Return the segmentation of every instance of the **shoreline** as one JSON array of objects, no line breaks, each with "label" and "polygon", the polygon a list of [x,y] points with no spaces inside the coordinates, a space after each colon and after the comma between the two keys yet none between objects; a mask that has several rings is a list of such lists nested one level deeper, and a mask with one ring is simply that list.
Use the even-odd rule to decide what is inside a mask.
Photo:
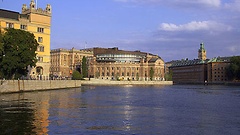
[{"label": "shoreline", "polygon": [[146,86],[156,86],[173,85],[173,82],[171,81],[120,81],[106,80],[92,79],[90,80],[1,80],[0,90],[0,94],[18,93],[27,92],[44,91],[53,90],[64,89],[75,88],[79,88],[82,86],[115,86],[113,85],[120,86],[124,86],[126,85],[130,87],[131,86],[143,85]]}]

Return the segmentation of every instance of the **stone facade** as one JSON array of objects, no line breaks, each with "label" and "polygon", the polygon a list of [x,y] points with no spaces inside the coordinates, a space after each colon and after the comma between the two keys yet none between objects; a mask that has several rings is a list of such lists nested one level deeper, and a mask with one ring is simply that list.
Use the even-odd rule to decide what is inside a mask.
[{"label": "stone facade", "polygon": [[72,88],[81,87],[82,81],[78,80],[1,80],[0,89],[0,94],[5,93],[23,92],[30,91],[39,91],[46,90],[61,89]]},{"label": "stone facade", "polygon": [[208,61],[208,82],[215,83],[219,83],[229,81],[226,73],[226,67],[230,65],[230,58],[232,57],[216,57],[218,58],[214,58]]},{"label": "stone facade", "polygon": [[21,14],[17,12],[6,10],[4,10],[0,9],[0,28],[3,32],[5,28],[12,28],[24,30],[34,34],[35,37],[39,44],[37,51],[36,50],[38,62],[36,63],[36,67],[29,67],[29,72],[30,70],[28,77],[32,79],[47,79],[49,78],[50,58],[50,37],[51,31],[50,33],[51,21],[51,7],[48,3],[45,9],[40,8],[36,9],[36,6],[34,0],[31,0],[31,2],[28,9],[25,3],[22,7],[22,12]]},{"label": "stone facade", "polygon": [[151,54],[138,51],[128,51],[120,50],[117,48],[93,48],[94,55],[93,57],[89,59],[89,71],[88,76],[101,79],[118,80],[164,80],[164,62],[159,56]]},{"label": "stone facade", "polygon": [[75,70],[77,70],[81,72],[80,69],[81,69],[82,59],[85,55],[86,58],[91,57],[93,56],[93,52],[90,50],[80,50],[73,48],[71,49],[57,49],[51,50],[51,63],[50,72],[53,76],[58,77],[71,77],[72,72]]},{"label": "stone facade", "polygon": [[206,61],[204,61],[196,59],[197,60],[183,60],[176,62],[171,65],[170,70],[172,70],[173,75],[172,78],[174,83],[205,83],[203,82],[207,81],[207,65]]},{"label": "stone facade", "polygon": [[173,72],[173,76],[172,76],[174,84],[175,83],[222,83],[227,82],[229,81],[226,72],[226,67],[230,65],[230,58],[232,57],[219,57],[211,59],[210,60],[206,58],[206,51],[204,48],[203,43],[200,44],[200,48],[198,51],[198,59],[190,60],[180,60],[176,61],[168,62],[169,69]]}]

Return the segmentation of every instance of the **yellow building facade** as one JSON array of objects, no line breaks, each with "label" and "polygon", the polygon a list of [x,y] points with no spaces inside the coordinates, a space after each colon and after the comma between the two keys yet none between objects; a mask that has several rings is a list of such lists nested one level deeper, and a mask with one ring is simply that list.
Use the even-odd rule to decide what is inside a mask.
[{"label": "yellow building facade", "polygon": [[34,34],[36,40],[38,41],[39,45],[36,52],[38,61],[36,64],[36,67],[29,67],[29,73],[28,77],[31,79],[41,79],[45,80],[49,79],[50,67],[50,50],[51,20],[51,7],[48,3],[45,9],[40,8],[36,9],[36,5],[34,1],[35,0],[31,0],[29,7],[28,8],[26,4],[23,4],[22,9],[22,13],[20,13],[12,11],[0,9],[0,27],[3,32],[5,28],[11,28],[25,30],[29,32]]},{"label": "yellow building facade", "polygon": [[55,49],[51,50],[51,62],[50,73],[55,79],[58,78],[68,78],[72,76],[72,72],[76,70],[80,72],[81,72],[81,66],[83,57],[84,57],[88,58],[93,56],[93,51],[89,50],[79,50],[74,48],[70,49],[65,49],[59,48],[61,49]]}]

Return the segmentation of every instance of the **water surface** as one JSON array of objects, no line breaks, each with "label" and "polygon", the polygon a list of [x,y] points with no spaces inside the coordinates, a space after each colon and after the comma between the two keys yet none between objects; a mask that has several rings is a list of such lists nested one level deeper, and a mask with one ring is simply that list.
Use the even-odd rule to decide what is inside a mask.
[{"label": "water surface", "polygon": [[115,86],[103,86],[85,87],[73,89],[69,89],[50,91],[26,93],[14,94],[0,95],[0,134],[80,134],[143,134],[184,135],[188,134],[201,135],[222,135],[231,134],[236,135],[240,134],[240,87],[218,86],[190,85],[175,85],[173,86]]}]

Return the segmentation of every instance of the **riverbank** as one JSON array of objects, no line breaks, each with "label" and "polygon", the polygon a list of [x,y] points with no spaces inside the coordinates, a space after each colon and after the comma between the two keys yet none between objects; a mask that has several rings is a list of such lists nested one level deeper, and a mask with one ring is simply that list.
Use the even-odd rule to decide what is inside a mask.
[{"label": "riverbank", "polygon": [[0,94],[9,93],[25,92],[32,91],[36,91],[51,90],[60,89],[75,88],[83,86],[92,85],[129,85],[127,86],[136,85],[173,85],[173,82],[171,81],[120,81],[104,80],[96,79],[93,79],[89,80],[1,80],[0,89]]},{"label": "riverbank", "polygon": [[92,79],[89,81],[82,81],[82,86],[87,85],[173,85],[173,82],[171,81],[118,81],[108,80],[96,79]]},{"label": "riverbank", "polygon": [[50,90],[59,89],[72,88],[81,87],[82,81],[76,80],[1,80],[0,90],[0,94],[3,93],[12,93],[30,91],[35,91]]}]

